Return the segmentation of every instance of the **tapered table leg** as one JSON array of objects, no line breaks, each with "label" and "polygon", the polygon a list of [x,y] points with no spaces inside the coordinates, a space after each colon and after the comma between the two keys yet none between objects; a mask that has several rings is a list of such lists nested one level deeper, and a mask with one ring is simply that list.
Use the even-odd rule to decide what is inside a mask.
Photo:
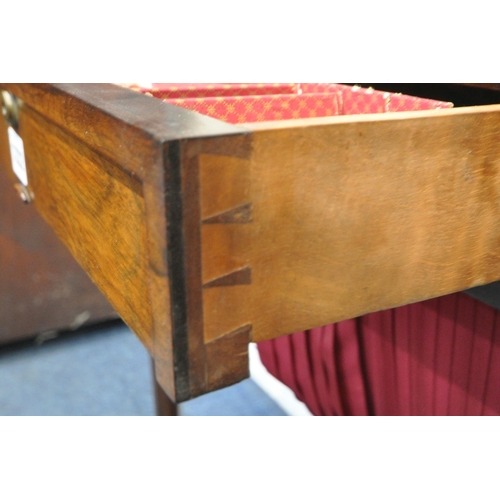
[{"label": "tapered table leg", "polygon": [[153,381],[154,385],[154,390],[156,410],[156,416],[178,416],[178,411],[177,404],[173,402],[158,383],[156,379],[154,365],[154,360],[152,360]]}]

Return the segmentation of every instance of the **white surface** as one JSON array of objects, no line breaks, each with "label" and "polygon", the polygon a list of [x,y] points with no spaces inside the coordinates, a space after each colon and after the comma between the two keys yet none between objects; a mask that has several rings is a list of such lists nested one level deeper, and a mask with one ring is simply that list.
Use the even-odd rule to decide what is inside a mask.
[{"label": "white surface", "polygon": [[249,358],[251,379],[265,392],[288,414],[292,416],[313,416],[308,408],[301,402],[297,399],[293,391],[270,374],[261,362],[256,343],[251,343],[249,346]]},{"label": "white surface", "polygon": [[11,156],[12,167],[16,175],[22,183],[26,186],[28,185],[27,171],[26,167],[23,140],[12,127],[8,127],[8,133]]}]

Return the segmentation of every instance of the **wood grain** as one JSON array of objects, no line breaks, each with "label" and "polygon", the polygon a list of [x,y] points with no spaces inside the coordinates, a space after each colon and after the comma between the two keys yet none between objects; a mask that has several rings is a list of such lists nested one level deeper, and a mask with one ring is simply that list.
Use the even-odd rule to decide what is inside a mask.
[{"label": "wood grain", "polygon": [[[248,149],[241,148],[246,142],[238,138],[244,130],[112,85],[55,85],[5,84],[1,87],[11,91],[21,100],[19,131],[25,143],[30,190],[34,195],[34,205],[105,294],[154,357],[157,379],[172,400],[182,401],[206,392],[210,382],[203,332],[203,310],[197,297],[201,299],[201,247],[193,243],[197,233],[201,238],[197,169],[200,152],[217,155],[225,152],[237,158],[248,156]],[[192,149],[190,155],[184,155],[188,141]],[[213,138],[202,147],[200,141],[208,137]]]},{"label": "wood grain", "polygon": [[232,224],[237,223],[241,224],[248,223],[252,221],[252,207],[251,203],[247,203],[240,206],[227,210],[215,215],[208,217],[203,220],[203,224]]},{"label": "wood grain", "polygon": [[[199,248],[192,253],[194,259],[190,263],[187,249],[192,241],[189,225],[191,219],[194,233],[200,232],[200,214],[197,210],[197,176],[186,175],[185,165],[198,164],[199,139],[213,137],[205,152],[219,154],[229,147],[236,155],[243,155],[238,137],[244,130],[112,85],[54,85],[6,84],[2,86],[21,99],[20,132],[25,144],[30,189],[35,197],[34,204],[154,357],[157,379],[172,400],[182,401],[206,392],[210,382],[202,326],[196,329],[196,318],[202,319],[202,308],[195,305],[196,289],[191,283],[201,283]],[[194,151],[187,163],[183,163],[184,146],[189,138]]]},{"label": "wood grain", "polygon": [[177,416],[179,415],[177,404],[170,399],[156,379],[157,370],[155,364],[154,358],[152,358],[153,386],[155,402],[156,416]]},{"label": "wood grain", "polygon": [[174,140],[234,133],[238,128],[208,117],[169,105],[151,97],[111,84],[2,84],[2,88],[11,91],[27,105],[72,134],[100,155],[112,161],[128,175],[143,179],[148,171],[148,165],[156,163],[158,151],[156,146]]},{"label": "wood grain", "polygon": [[248,361],[248,344],[251,339],[251,325],[243,325],[243,326],[231,332],[206,344],[207,366],[207,385],[206,390],[216,390],[238,382],[250,376]]},{"label": "wood grain", "polygon": [[500,106],[433,111],[296,120],[234,127],[113,86],[65,86],[7,85],[25,101],[20,117],[20,132],[25,142],[30,182],[35,205],[154,356],[157,379],[173,401],[182,401],[237,381],[248,375],[246,344],[252,339],[258,341],[459,290],[500,279],[500,140]]},{"label": "wood grain", "polygon": [[22,202],[14,188],[14,183],[18,182],[11,170],[7,133],[5,123],[0,119],[0,326],[0,344],[25,339],[39,335],[53,335],[58,331],[75,329],[83,325],[119,317],[115,311],[33,207]]},{"label": "wood grain", "polygon": [[204,288],[216,287],[227,286],[235,286],[240,285],[251,284],[251,268],[248,266],[232,271],[224,275],[218,277],[208,282],[203,285]]},{"label": "wood grain", "polygon": [[150,302],[147,281],[147,266],[145,249],[144,200],[137,192],[107,173],[116,169],[106,159],[97,155],[85,145],[29,108],[25,108],[20,120],[20,132],[24,140],[27,165],[29,169],[30,187],[35,194],[34,205],[100,288],[149,350],[152,350],[152,317],[148,306]]},{"label": "wood grain", "polygon": [[[174,349],[172,334],[172,299],[170,284],[167,233],[167,203],[165,189],[167,178],[165,168],[149,168],[143,190],[148,240],[147,250],[149,270],[148,274],[151,303],[151,310],[153,326],[153,351],[154,367],[157,381],[173,401],[178,400],[178,392],[176,388],[177,380],[175,376]],[[162,166],[164,159],[164,153],[157,159]]]},{"label": "wood grain", "polygon": [[252,182],[253,211],[251,262],[252,269],[253,340],[257,341],[464,289],[500,279],[500,142],[500,106],[486,106],[480,108],[313,120],[248,126],[253,129]]},{"label": "wood grain", "polygon": [[[249,338],[248,330],[240,333],[238,328],[249,323],[238,299],[241,284],[249,282],[251,273],[246,260],[234,255],[231,234],[234,226],[243,227],[248,224],[228,223],[225,217],[222,221],[203,224],[201,220],[238,208],[247,203],[249,190],[248,178],[249,137],[234,135],[232,136],[186,142],[182,149],[183,232],[185,247],[184,257],[186,292],[187,335],[189,352],[190,391],[192,396],[239,381],[248,376],[247,350],[242,351],[242,338]],[[206,234],[216,234],[220,237],[214,245],[205,245]],[[222,318],[218,305],[231,311]],[[230,340],[214,343],[210,342],[229,335]],[[220,363],[223,358],[232,359],[231,363]],[[226,253],[220,252],[224,247],[224,241],[227,245]],[[225,295],[216,305],[217,296]],[[233,356],[232,351],[239,353]],[[242,174],[244,182],[240,182]]]}]

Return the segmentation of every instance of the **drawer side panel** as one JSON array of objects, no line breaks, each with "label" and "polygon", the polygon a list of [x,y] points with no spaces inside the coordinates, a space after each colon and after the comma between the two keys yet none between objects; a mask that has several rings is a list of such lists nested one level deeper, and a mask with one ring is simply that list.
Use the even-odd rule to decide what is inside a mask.
[{"label": "drawer side panel", "polygon": [[366,117],[313,124],[300,123],[256,129],[253,136],[252,175],[253,231],[252,264],[253,340],[258,341],[446,294],[500,279],[500,106],[486,108],[409,113],[399,116]]},{"label": "drawer side panel", "polygon": [[144,223],[145,211],[141,185],[136,179],[123,175],[123,170],[97,154],[83,143],[25,105],[20,122],[20,133],[24,140],[30,187],[34,194],[35,206],[84,269],[107,297],[119,313],[150,351],[152,347],[152,319],[147,277],[146,228]]}]

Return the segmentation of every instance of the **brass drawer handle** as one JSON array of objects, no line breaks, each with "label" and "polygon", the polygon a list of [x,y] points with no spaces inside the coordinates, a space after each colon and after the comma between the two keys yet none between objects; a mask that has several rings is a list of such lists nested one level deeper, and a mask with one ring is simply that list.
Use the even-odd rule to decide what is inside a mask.
[{"label": "brass drawer handle", "polygon": [[25,186],[21,183],[16,183],[14,186],[20,197],[23,202],[27,204],[31,203],[33,201],[34,197],[33,193],[29,190],[27,186]]},{"label": "brass drawer handle", "polygon": [[17,130],[18,126],[19,118],[19,111],[20,101],[14,95],[7,91],[1,91],[2,109],[2,114],[8,124],[12,127]]}]

